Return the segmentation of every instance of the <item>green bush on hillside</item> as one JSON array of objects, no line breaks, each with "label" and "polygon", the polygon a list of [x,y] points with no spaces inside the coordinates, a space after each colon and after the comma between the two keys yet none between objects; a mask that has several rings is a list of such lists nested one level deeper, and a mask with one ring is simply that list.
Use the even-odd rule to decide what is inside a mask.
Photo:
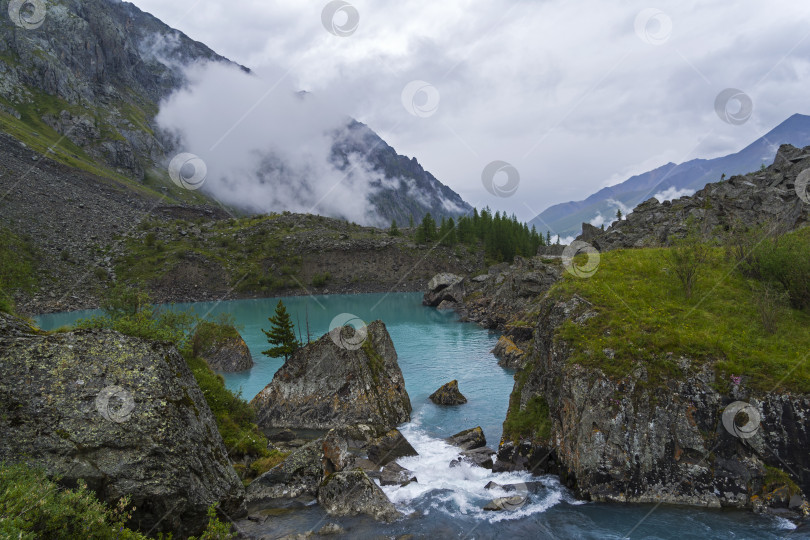
[{"label": "green bush on hillside", "polygon": [[[41,538],[58,539],[84,539],[147,540],[147,536],[125,527],[134,508],[129,506],[128,498],[121,499],[115,507],[111,508],[101,501],[82,482],[76,489],[65,489],[47,477],[44,471],[21,464],[0,463],[0,537],[24,540],[33,540]],[[235,537],[229,524],[218,520],[214,506],[208,508],[209,522],[201,537],[192,537],[188,540],[229,540]],[[160,533],[157,538],[171,539],[171,535],[164,536]]]},{"label": "green bush on hillside", "polygon": [[780,286],[787,294],[793,307],[797,309],[810,310],[810,228],[804,228],[783,235],[768,238],[758,244],[752,251],[751,264],[757,275],[760,279]]}]

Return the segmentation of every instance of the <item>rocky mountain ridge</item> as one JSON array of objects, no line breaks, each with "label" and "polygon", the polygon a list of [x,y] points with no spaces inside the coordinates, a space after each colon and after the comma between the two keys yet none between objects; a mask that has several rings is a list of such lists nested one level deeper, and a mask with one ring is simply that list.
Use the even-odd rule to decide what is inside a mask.
[{"label": "rocky mountain ridge", "polygon": [[783,144],[779,149],[772,165],[759,171],[740,176],[735,176],[723,182],[711,183],[693,195],[662,203],[653,198],[642,203],[623,219],[614,223],[605,232],[583,223],[583,233],[578,240],[590,243],[600,251],[624,248],[668,245],[672,239],[686,235],[690,220],[696,224],[705,238],[722,240],[723,234],[734,228],[766,226],[781,231],[789,231],[810,224],[810,197],[806,191],[800,196],[801,184],[797,189],[797,179],[802,172],[810,169],[810,146],[802,149]]},{"label": "rocky mountain ridge", "polygon": [[[0,17],[0,129],[44,154],[65,163],[111,177],[129,179],[178,200],[203,204],[211,204],[200,193],[186,193],[169,181],[167,167],[172,157],[183,150],[176,134],[163,131],[155,120],[161,102],[188,84],[186,68],[203,62],[234,63],[127,2],[104,0],[67,0],[47,4],[42,27],[26,29],[15,26],[10,17]],[[472,209],[456,194],[413,160],[399,155],[369,127],[348,119],[346,129],[334,135],[333,160],[340,170],[349,171],[348,155],[357,154],[398,188],[379,184],[369,200],[381,223],[388,224],[393,218],[405,225],[410,217],[418,221],[429,211],[435,217],[455,217]]]},{"label": "rocky mountain ridge", "polygon": [[790,144],[802,147],[810,144],[810,116],[795,114],[767,133],[737,153],[713,159],[697,159],[678,164],[669,163],[651,171],[634,176],[619,184],[605,188],[583,200],[557,204],[545,210],[531,222],[540,230],[550,230],[561,237],[576,236],[580,232],[579,223],[588,222],[601,215],[607,223],[613,220],[617,209],[633,208],[657,194],[672,193],[693,193],[702,189],[709,183],[716,182],[722,177],[744,175],[772,162],[780,144]]}]

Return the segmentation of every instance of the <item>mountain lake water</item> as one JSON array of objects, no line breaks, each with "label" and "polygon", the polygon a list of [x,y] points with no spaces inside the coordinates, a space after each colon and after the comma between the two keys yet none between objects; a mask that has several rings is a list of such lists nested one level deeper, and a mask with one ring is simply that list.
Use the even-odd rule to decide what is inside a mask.
[{"label": "mountain lake water", "polygon": [[[412,421],[399,427],[420,456],[400,459],[398,463],[414,472],[419,481],[404,487],[382,487],[386,494],[406,517],[388,526],[364,517],[336,518],[326,515],[317,504],[272,510],[264,524],[243,520],[237,523],[241,531],[249,536],[274,538],[297,532],[317,531],[327,523],[337,523],[345,529],[345,534],[331,537],[360,538],[394,537],[409,534],[416,538],[556,538],[607,539],[632,538],[665,539],[749,539],[810,538],[810,531],[801,531],[785,519],[735,510],[709,510],[689,507],[593,503],[580,501],[553,476],[532,477],[529,473],[496,473],[466,464],[450,468],[449,464],[459,453],[441,439],[468,428],[482,426],[489,446],[497,450],[515,373],[500,367],[491,352],[499,336],[471,323],[459,323],[455,314],[421,306],[421,293],[393,293],[387,294],[339,295],[282,298],[292,319],[306,340],[306,320],[313,340],[327,333],[334,318],[347,313],[368,323],[376,319],[384,320],[395,346],[413,408]],[[268,358],[260,353],[268,347],[262,328],[267,329],[279,298],[176,304],[171,309],[192,311],[208,319],[224,312],[233,315],[256,363],[250,371],[223,375],[227,386],[249,400],[270,382],[284,360]],[[513,512],[483,512],[482,507],[493,498],[508,493],[483,488],[490,480],[502,485],[526,483],[529,496],[526,504]],[[455,407],[439,407],[430,402],[427,397],[443,384],[456,378],[469,403]],[[36,320],[43,329],[50,330],[100,312],[84,311],[39,316]]]}]

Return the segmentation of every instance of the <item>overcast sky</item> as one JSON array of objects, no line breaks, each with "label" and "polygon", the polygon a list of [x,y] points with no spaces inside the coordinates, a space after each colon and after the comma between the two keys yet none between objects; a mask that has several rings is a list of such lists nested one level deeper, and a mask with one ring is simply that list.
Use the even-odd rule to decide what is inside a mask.
[{"label": "overcast sky", "polygon": [[[810,114],[810,3],[793,0],[686,0],[657,2],[586,0],[467,1],[445,0],[356,0],[333,16],[335,36],[323,24],[324,0],[228,0],[134,0],[134,4],[231,59],[253,69],[270,88],[282,77],[299,89],[331,95],[344,111],[370,126],[400,153],[415,157],[428,170],[474,205],[505,209],[526,221],[553,203],[582,199],[603,187],[666,163],[719,156],[738,151],[794,113]],[[521,183],[514,197],[498,198],[483,189],[481,171],[493,160],[507,161],[519,171]],[[727,88],[737,88],[750,97],[753,112],[739,111],[740,102],[731,100],[727,112],[741,121],[723,122],[715,110],[716,97]],[[351,32],[352,8],[359,17],[359,25]]]}]

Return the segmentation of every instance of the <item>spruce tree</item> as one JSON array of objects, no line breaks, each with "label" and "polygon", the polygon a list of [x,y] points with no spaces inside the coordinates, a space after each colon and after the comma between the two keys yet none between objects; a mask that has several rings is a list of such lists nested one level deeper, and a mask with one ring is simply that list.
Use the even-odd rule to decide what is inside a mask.
[{"label": "spruce tree", "polygon": [[283,357],[285,361],[302,345],[296,338],[293,325],[289,315],[282,301],[279,301],[275,311],[275,315],[268,319],[272,325],[269,331],[262,329],[267,338],[268,342],[272,347],[261,353],[273,358]]},{"label": "spruce tree", "polygon": [[621,209],[617,209],[617,211],[616,216],[617,220],[621,220],[623,215]]},{"label": "spruce tree", "polygon": [[393,219],[389,230],[388,232],[389,236],[396,237],[401,235],[400,231],[399,230],[395,219]]}]

